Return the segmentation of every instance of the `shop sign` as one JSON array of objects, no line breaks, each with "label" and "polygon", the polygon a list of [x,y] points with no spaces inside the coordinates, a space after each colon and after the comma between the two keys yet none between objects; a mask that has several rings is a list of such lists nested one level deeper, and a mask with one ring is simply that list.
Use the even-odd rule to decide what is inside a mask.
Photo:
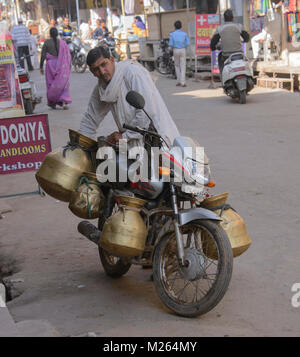
[{"label": "shop sign", "polygon": [[195,55],[199,56],[200,55],[211,55],[210,45],[210,41],[216,28],[220,23],[220,16],[217,14],[196,14],[196,32],[195,51]]},{"label": "shop sign", "polygon": [[8,174],[21,172],[38,170],[44,158],[51,150],[50,134],[47,114],[40,114],[38,115],[34,115],[15,118],[0,119],[0,174]]},{"label": "shop sign", "polygon": [[14,55],[12,41],[10,36],[1,31],[0,36],[0,119],[2,118],[24,116],[25,114],[21,95],[19,82],[16,68]]}]

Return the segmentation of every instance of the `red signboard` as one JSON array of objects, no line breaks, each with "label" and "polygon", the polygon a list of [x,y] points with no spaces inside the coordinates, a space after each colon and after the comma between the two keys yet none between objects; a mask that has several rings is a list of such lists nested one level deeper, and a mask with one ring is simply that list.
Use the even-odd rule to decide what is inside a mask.
[{"label": "red signboard", "polygon": [[22,117],[9,118],[5,119],[0,119],[0,174],[8,174],[29,171],[37,170],[40,166],[44,158],[51,150],[50,134],[49,131],[48,118],[47,114],[41,114]]},{"label": "red signboard", "polygon": [[202,55],[211,55],[210,44],[211,37],[212,37],[216,27],[220,24],[220,16],[217,14],[196,14],[196,30],[195,55],[199,56]]}]

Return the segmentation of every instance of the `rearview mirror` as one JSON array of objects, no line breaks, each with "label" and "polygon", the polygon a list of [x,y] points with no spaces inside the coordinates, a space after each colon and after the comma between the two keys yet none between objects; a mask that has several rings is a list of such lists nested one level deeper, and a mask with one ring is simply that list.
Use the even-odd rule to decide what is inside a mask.
[{"label": "rearview mirror", "polygon": [[143,109],[145,105],[145,101],[143,96],[139,93],[135,91],[129,91],[126,96],[126,100],[129,104],[137,109]]}]

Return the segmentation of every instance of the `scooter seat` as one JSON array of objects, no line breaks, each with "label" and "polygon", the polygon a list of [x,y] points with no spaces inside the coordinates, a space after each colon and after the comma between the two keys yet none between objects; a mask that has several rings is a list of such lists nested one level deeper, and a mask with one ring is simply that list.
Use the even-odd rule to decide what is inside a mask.
[{"label": "scooter seat", "polygon": [[232,54],[229,59],[231,61],[243,60],[244,59],[244,55],[241,53],[234,53],[236,54]]}]

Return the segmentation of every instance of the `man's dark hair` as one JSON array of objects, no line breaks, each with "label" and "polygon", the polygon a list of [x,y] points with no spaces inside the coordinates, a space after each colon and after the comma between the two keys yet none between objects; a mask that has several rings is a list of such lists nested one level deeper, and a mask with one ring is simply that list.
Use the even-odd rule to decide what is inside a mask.
[{"label": "man's dark hair", "polygon": [[234,17],[233,14],[232,10],[231,9],[227,9],[224,13],[224,21],[227,22],[232,22]]},{"label": "man's dark hair", "polygon": [[111,57],[108,47],[100,46],[89,51],[86,61],[88,66],[91,66],[97,59],[101,57],[110,59],[109,58]]},{"label": "man's dark hair", "polygon": [[181,21],[177,20],[174,24],[175,29],[177,29],[177,30],[182,28],[182,24]]}]

